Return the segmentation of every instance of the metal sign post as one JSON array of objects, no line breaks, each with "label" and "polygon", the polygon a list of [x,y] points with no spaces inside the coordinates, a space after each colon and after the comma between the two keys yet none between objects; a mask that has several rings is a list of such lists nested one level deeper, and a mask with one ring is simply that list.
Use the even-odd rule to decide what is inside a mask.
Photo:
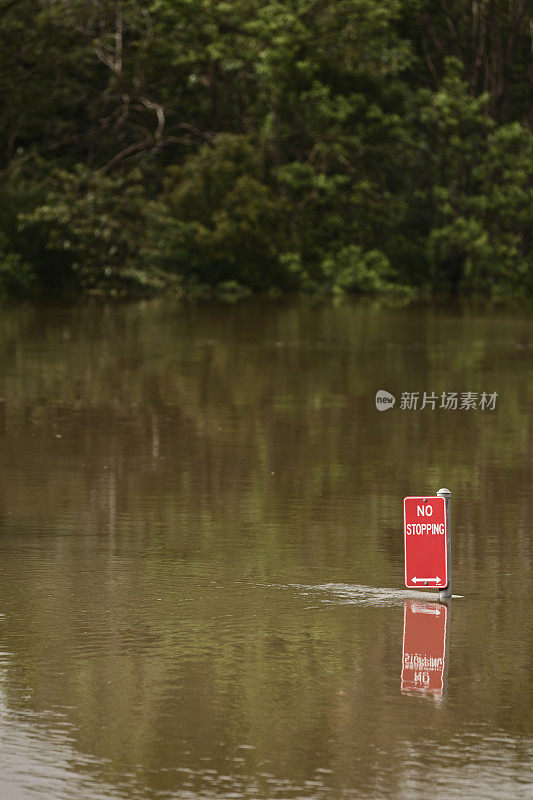
[{"label": "metal sign post", "polygon": [[447,551],[448,577],[448,584],[446,588],[439,591],[439,600],[446,600],[452,598],[452,573],[451,550],[451,493],[449,489],[443,488],[437,492],[437,495],[443,497],[446,503],[446,519],[447,539],[446,543]]}]

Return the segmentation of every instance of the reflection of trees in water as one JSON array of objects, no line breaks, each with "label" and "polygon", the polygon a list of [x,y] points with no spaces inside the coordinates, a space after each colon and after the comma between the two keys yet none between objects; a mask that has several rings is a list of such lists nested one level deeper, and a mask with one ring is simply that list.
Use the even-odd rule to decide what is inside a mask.
[{"label": "reflection of trees in water", "polygon": [[[70,507],[98,523],[111,501],[116,514],[147,521],[173,520],[187,513],[228,520],[236,515],[262,523],[265,518],[306,520],[301,532],[327,520],[349,548],[354,520],[379,533],[388,556],[399,557],[394,512],[397,497],[417,484],[436,488],[444,479],[455,487],[454,504],[469,525],[486,525],[492,516],[509,513],[504,497],[513,497],[522,510],[514,542],[526,549],[525,491],[518,493],[528,442],[529,426],[525,402],[524,350],[516,347],[526,325],[518,319],[463,316],[444,318],[426,311],[384,311],[365,305],[303,307],[282,305],[264,311],[257,307],[195,309],[146,304],[113,308],[97,306],[51,313],[23,309],[3,317],[3,385],[6,464],[28,477],[34,501],[29,509],[20,496],[19,508],[31,516],[39,501],[39,486],[49,521]],[[397,394],[403,390],[500,390],[498,416],[480,412],[391,412],[378,422],[373,405],[374,389],[384,381]],[[476,537],[466,558],[483,559],[484,538]],[[467,502],[470,496],[485,498],[482,505]],[[352,502],[355,487],[365,504]],[[495,480],[502,491],[503,497],[491,487]]]}]

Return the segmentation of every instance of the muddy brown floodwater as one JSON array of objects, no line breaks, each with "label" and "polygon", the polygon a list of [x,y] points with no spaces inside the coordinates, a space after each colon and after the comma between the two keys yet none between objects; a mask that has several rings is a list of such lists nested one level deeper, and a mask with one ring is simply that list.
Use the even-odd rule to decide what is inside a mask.
[{"label": "muddy brown floodwater", "polygon": [[[248,302],[241,305],[188,307],[164,300],[130,305],[1,309],[0,321],[0,796],[9,800],[46,800],[243,798],[377,800],[533,797],[533,656],[532,393],[533,327],[531,309],[381,307],[370,302]],[[433,493],[443,486],[452,490],[454,598],[447,607],[403,588],[402,497]],[[379,389],[396,397],[395,407],[378,412],[374,400]]]}]

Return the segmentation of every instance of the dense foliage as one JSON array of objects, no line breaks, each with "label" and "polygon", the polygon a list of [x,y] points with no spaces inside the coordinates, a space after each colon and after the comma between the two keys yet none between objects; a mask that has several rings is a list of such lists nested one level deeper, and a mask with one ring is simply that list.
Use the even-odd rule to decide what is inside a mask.
[{"label": "dense foliage", "polygon": [[66,290],[117,293],[171,289],[236,293],[258,291],[399,292],[481,292],[495,297],[533,293],[531,242],[533,167],[532,16],[524,0],[137,0],[0,0],[0,289],[7,294]]}]

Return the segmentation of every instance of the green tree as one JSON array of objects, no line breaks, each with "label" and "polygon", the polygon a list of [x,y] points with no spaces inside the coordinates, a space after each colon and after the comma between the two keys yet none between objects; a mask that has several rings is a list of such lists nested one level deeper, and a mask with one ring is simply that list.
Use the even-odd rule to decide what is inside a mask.
[{"label": "green tree", "polygon": [[421,291],[469,291],[499,294],[531,292],[531,236],[529,231],[531,167],[531,15],[524,0],[413,0],[339,0],[335,3],[309,0],[4,0],[0,5],[0,255],[4,290],[76,288],[85,291],[155,290],[182,278],[189,287],[240,285],[247,290],[382,291],[407,284]]},{"label": "green tree", "polygon": [[420,195],[427,210],[426,250],[433,290],[449,287],[454,291],[474,291],[492,294],[526,291],[531,288],[532,268],[530,245],[530,217],[533,204],[533,135],[517,123],[498,127],[487,113],[488,95],[473,98],[461,76],[462,65],[455,60],[448,60],[448,72],[438,92],[421,91],[417,98],[420,127],[418,146],[421,159],[418,168],[426,183],[426,188]]},{"label": "green tree", "polygon": [[159,264],[162,254],[162,247],[159,241],[161,210],[147,199],[139,174],[131,171],[127,176],[107,176],[78,164],[73,171],[52,168],[47,180],[48,189],[44,203],[28,213],[19,215],[20,230],[36,236],[52,256],[52,261],[69,270],[70,282],[76,287],[92,292],[104,291],[121,294],[127,292],[149,292],[177,286],[175,278],[170,274],[161,270]]},{"label": "green tree", "polygon": [[285,221],[286,206],[261,179],[261,161],[247,137],[226,134],[219,136],[213,146],[205,145],[181,167],[168,168],[162,200],[166,209],[170,241],[168,266],[194,284],[222,284],[232,279],[252,290],[264,290],[278,286],[291,287],[291,276],[284,267],[283,254],[286,248]]}]

